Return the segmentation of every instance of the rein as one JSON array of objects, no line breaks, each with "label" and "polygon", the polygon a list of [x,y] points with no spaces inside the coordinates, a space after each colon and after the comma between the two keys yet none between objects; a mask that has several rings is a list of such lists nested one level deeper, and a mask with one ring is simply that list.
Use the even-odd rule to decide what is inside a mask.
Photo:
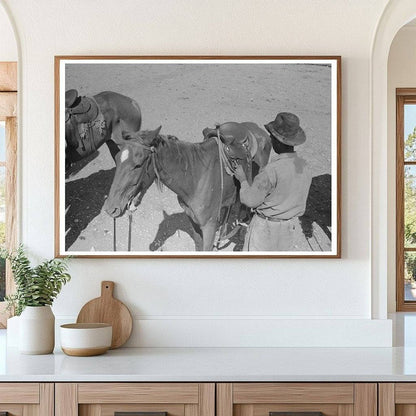
[{"label": "rein", "polygon": [[[220,223],[218,234],[213,246],[218,250],[220,243],[233,237],[239,230],[242,224],[238,224],[228,233],[224,236],[231,211],[231,205],[228,206],[226,215],[223,222],[220,224],[224,187],[224,176],[223,167],[230,176],[234,174],[236,166],[236,159],[230,158],[227,155],[224,149],[224,145],[220,136],[220,125],[216,125],[216,135],[214,136],[218,146],[219,159],[220,163],[220,175],[221,187],[220,198],[217,216],[217,221]],[[248,169],[248,181],[251,186],[252,180],[252,157],[248,148],[246,148],[246,157]]]},{"label": "rein", "polygon": [[219,156],[220,168],[220,197],[217,216],[217,221],[220,221],[221,212],[223,196],[224,188],[224,175],[223,171],[224,159],[224,155],[225,157],[224,151],[220,137],[219,125],[216,125],[216,131],[217,135],[215,136],[217,143]]}]

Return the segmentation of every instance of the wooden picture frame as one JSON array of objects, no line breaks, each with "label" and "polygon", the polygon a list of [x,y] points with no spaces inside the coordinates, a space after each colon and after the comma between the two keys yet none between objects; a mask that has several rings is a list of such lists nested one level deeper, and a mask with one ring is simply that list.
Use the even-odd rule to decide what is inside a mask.
[{"label": "wooden picture frame", "polygon": [[[341,56],[55,56],[55,256],[71,255],[76,257],[199,258],[341,258]],[[222,132],[231,122],[250,131],[244,139],[243,148],[255,159],[260,154],[258,145],[272,140],[263,126],[274,121],[278,113],[296,114],[307,138],[297,153],[309,167],[312,178],[303,215],[285,218],[267,216],[262,220],[279,222],[290,231],[288,239],[294,243],[284,249],[245,249],[244,236],[252,214],[245,206],[246,224],[241,225],[242,213],[234,198],[230,210],[219,209],[216,218],[228,219],[229,228],[221,234],[230,240],[214,249],[205,233],[201,241],[198,235],[200,226],[194,227],[183,209],[170,189],[161,194],[157,187],[162,184],[160,160],[155,164],[150,154],[158,151],[150,140],[165,140],[165,144],[177,142],[178,154],[170,159],[182,158],[182,142],[203,142],[202,132],[217,141],[220,153],[235,151],[236,136],[228,136],[233,145],[226,147]],[[225,204],[224,194],[228,189],[233,168],[226,165],[234,160],[225,158],[222,166],[221,183],[214,179],[208,201],[202,196],[202,210],[214,209],[216,198]],[[115,162],[117,158],[120,166],[126,159],[141,175],[145,166],[150,185],[141,177],[132,184],[123,183],[121,169],[116,173]],[[132,151],[118,152],[132,145],[125,140],[134,141],[148,156],[134,166]],[[104,96],[104,91],[121,94],[130,101],[124,101],[124,112],[121,116],[121,104],[112,96]],[[184,163],[191,173],[185,173],[196,178],[189,156],[185,155]],[[112,218],[129,211],[125,208],[137,208],[132,215],[126,215],[116,222]],[[138,187],[137,194],[120,202],[130,190]],[[194,222],[199,220],[194,211],[185,206]],[[176,179],[174,172],[165,183],[171,186]],[[116,192],[119,196],[119,205],[112,204]],[[215,173],[207,168],[205,180]],[[234,232],[230,224],[239,224],[238,232]],[[240,184],[233,179],[237,194]],[[248,173],[250,163],[242,163]],[[260,168],[251,164],[254,174]],[[210,211],[206,216],[213,219],[215,214]],[[264,212],[256,208],[257,216]]]}]

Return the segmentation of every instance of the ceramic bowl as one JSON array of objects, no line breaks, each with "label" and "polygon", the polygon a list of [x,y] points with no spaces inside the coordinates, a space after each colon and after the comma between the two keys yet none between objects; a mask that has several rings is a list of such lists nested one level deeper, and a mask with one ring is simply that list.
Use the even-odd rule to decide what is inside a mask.
[{"label": "ceramic bowl", "polygon": [[112,335],[112,327],[110,324],[100,323],[75,323],[69,324],[61,325],[60,330],[61,347],[64,353],[71,356],[91,356],[103,354],[111,347]]}]

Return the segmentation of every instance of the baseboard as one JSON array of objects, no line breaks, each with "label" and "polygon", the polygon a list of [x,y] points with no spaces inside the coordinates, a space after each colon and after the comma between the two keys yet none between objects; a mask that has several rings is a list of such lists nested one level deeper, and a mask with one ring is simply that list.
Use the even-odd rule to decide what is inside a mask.
[{"label": "baseboard", "polygon": [[[125,346],[130,347],[392,347],[392,320],[351,319],[223,319],[178,319],[160,318],[156,319],[142,317],[134,320],[133,334]],[[70,317],[57,317],[57,325],[73,321]]]}]

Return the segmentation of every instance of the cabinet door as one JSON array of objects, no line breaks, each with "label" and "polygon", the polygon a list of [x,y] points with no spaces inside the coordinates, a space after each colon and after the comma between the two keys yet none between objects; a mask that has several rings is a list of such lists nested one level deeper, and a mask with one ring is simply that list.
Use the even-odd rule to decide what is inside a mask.
[{"label": "cabinet door", "polygon": [[379,383],[379,409],[380,416],[416,416],[416,383]]},{"label": "cabinet door", "polygon": [[50,383],[0,383],[0,415],[15,416],[54,416],[54,385]]},{"label": "cabinet door", "polygon": [[122,416],[127,413],[134,416],[135,412],[138,416],[215,416],[215,384],[211,383],[79,383],[75,384],[65,383],[58,383],[55,387],[55,402],[56,416]]},{"label": "cabinet door", "polygon": [[217,416],[377,416],[377,385],[372,383],[238,383],[219,383],[217,387]]}]

